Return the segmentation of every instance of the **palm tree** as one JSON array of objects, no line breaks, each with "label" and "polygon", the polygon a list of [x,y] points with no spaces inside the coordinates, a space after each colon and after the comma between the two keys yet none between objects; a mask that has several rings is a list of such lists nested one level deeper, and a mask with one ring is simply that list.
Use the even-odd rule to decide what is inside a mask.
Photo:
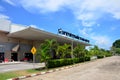
[{"label": "palm tree", "polygon": [[48,46],[48,50],[49,49],[48,51],[51,55],[53,59],[55,55],[56,57],[56,51],[58,44],[56,40],[55,39],[47,40],[49,39],[45,40],[45,45]]},{"label": "palm tree", "polygon": [[52,58],[53,54],[52,56],[52,50],[55,48],[56,40],[45,40],[45,42],[41,44],[37,52],[37,55],[40,55],[40,60],[41,62],[45,62],[45,67],[47,70],[47,61]]},{"label": "palm tree", "polygon": [[70,47],[72,47],[68,44],[65,44],[61,46],[58,46],[57,51],[57,55],[61,57],[59,58],[65,58],[71,55],[71,51]]},{"label": "palm tree", "polygon": [[78,45],[74,48],[73,53],[73,55],[76,57],[83,57],[85,54],[85,47],[82,45]]},{"label": "palm tree", "polygon": [[98,47],[98,46],[95,45],[94,47],[90,49],[91,54],[94,56],[95,56],[99,55],[100,51]]}]

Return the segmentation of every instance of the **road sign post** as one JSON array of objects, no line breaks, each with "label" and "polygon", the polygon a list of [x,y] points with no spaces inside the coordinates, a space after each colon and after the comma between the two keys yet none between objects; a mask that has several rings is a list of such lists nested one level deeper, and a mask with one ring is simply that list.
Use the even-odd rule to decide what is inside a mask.
[{"label": "road sign post", "polygon": [[[35,57],[36,51],[37,51],[35,47],[33,46],[31,50],[31,52],[33,55],[33,62],[34,64],[35,62]],[[35,65],[33,64],[33,70],[35,67]]]},{"label": "road sign post", "polygon": [[35,57],[36,51],[37,51],[35,47],[33,46],[31,50],[31,51],[33,55],[33,63],[35,63]]}]

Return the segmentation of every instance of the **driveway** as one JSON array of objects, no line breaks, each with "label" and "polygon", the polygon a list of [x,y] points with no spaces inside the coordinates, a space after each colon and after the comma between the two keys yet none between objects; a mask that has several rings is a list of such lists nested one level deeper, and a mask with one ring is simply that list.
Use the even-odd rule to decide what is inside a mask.
[{"label": "driveway", "polygon": [[0,73],[11,71],[22,70],[26,69],[30,69],[37,68],[44,67],[44,64],[42,63],[31,63],[23,62],[19,62],[21,63],[16,63],[4,64],[0,64]]},{"label": "driveway", "polygon": [[120,80],[120,56],[115,56],[106,58],[102,59],[99,59],[94,61],[83,63],[82,62],[79,66],[68,69],[67,69],[60,71],[55,72],[46,74],[33,77],[24,79],[22,80]]}]

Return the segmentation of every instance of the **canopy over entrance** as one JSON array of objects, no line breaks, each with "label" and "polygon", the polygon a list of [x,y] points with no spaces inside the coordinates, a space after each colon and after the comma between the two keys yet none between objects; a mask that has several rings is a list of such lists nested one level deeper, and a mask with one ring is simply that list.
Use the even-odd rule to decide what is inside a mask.
[{"label": "canopy over entrance", "polygon": [[26,29],[11,33],[8,34],[9,37],[19,38],[23,39],[32,40],[42,40],[51,39],[55,39],[60,43],[69,43],[74,42],[74,46],[76,44],[81,44],[86,46],[90,46],[90,44],[89,43],[74,39],[66,37],[67,36],[63,36],[56,34],[55,34],[41,30],[35,28],[29,27],[27,28]]}]

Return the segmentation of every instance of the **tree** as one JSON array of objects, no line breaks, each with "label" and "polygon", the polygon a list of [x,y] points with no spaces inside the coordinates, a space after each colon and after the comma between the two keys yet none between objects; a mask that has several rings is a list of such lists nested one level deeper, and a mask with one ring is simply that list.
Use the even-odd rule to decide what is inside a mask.
[{"label": "tree", "polygon": [[89,54],[92,56],[96,56],[100,53],[99,50],[98,46],[95,45],[94,47],[90,49]]},{"label": "tree", "polygon": [[120,54],[120,39],[119,39],[114,42],[113,43],[111,50],[112,53],[113,51],[113,54]]},{"label": "tree", "polygon": [[73,55],[76,57],[83,57],[85,54],[85,47],[82,45],[78,45],[74,48],[73,53]]},{"label": "tree", "polygon": [[55,47],[56,41],[54,40],[45,40],[45,42],[41,44],[40,45],[40,46],[37,52],[37,55],[40,55],[40,60],[41,62],[45,62],[45,67],[47,70],[47,61],[52,58],[52,51]]},{"label": "tree", "polygon": [[70,46],[71,47],[69,44],[65,44],[63,45],[58,46],[57,51],[57,55],[61,57],[59,58],[67,58],[65,57],[70,56],[71,52]]},{"label": "tree", "polygon": [[118,48],[120,48],[120,39],[116,40],[113,44],[113,47]]},{"label": "tree", "polygon": [[50,40],[49,39],[45,40],[46,47],[47,45],[48,47],[48,51],[51,55],[53,59],[56,55],[56,52],[58,44],[56,40],[54,39]]}]

